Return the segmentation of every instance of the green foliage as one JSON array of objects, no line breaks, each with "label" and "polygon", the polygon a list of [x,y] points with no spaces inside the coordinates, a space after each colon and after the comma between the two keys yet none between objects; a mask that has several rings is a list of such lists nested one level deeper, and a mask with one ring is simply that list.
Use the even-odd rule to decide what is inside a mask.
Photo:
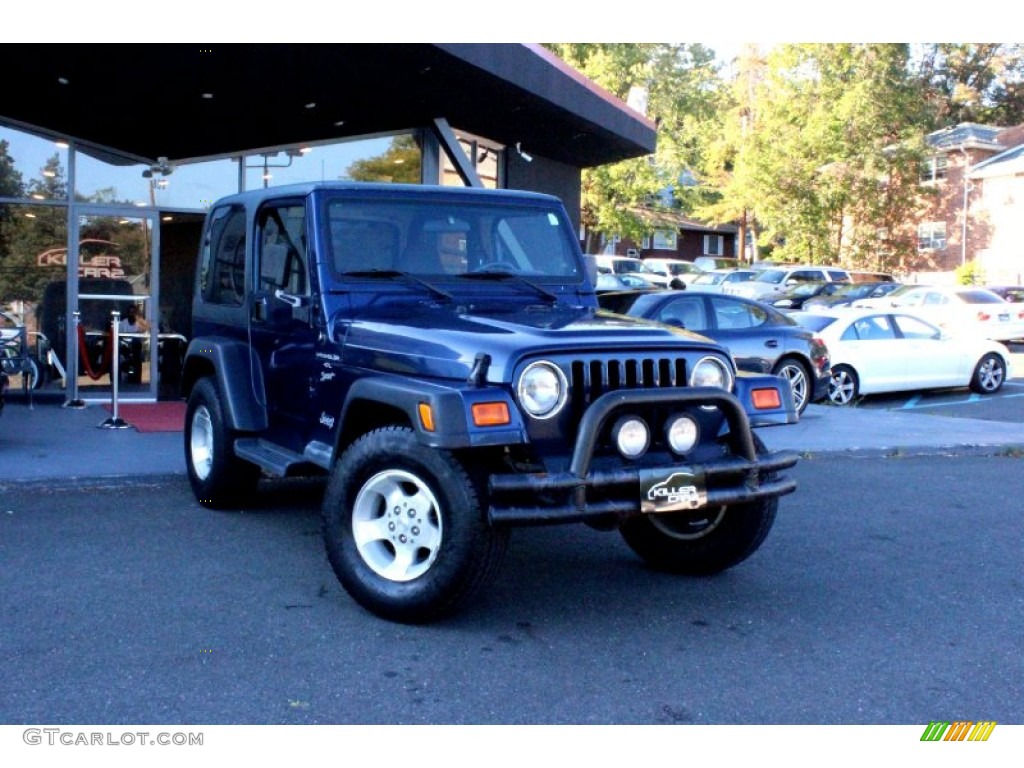
[{"label": "green foliage", "polygon": [[682,176],[699,165],[698,158],[703,149],[701,124],[714,120],[719,79],[715,68],[713,52],[698,44],[546,44],[551,50],[600,86],[625,101],[633,88],[643,89],[647,98],[647,117],[657,123],[657,150],[652,156],[634,159],[583,171],[581,220],[587,230],[639,240],[651,230],[640,214],[653,204],[663,190],[670,189],[675,193],[675,205],[685,211],[706,192],[693,188],[685,189],[679,184]]},{"label": "green foliage", "polygon": [[748,217],[755,227],[760,245],[774,244],[775,258],[810,263],[846,263],[851,266],[879,268],[880,254],[910,254],[914,243],[900,239],[900,224],[917,204],[917,176],[924,122],[917,92],[906,76],[910,48],[894,44],[798,44],[777,46],[766,57],[747,49],[737,62],[737,72],[722,113],[725,127],[705,158],[704,175],[720,186],[722,199],[696,212],[718,223]]},{"label": "green foliage", "polygon": [[419,183],[421,176],[421,152],[413,135],[401,135],[393,138],[388,149],[379,155],[355,161],[347,168],[347,177],[356,181],[406,183]]},{"label": "green foliage", "polygon": [[981,265],[975,261],[970,260],[955,269],[954,274],[955,281],[959,285],[980,285],[985,283],[985,277],[983,269]]},{"label": "green foliage", "polygon": [[932,128],[936,129],[964,122],[1009,126],[1024,123],[1024,45],[991,43],[939,43],[921,45],[916,76],[928,106]]}]

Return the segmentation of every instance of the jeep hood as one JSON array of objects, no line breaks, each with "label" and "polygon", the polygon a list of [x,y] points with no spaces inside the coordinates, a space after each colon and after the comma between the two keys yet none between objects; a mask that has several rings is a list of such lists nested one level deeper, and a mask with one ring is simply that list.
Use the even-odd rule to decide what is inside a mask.
[{"label": "jeep hood", "polygon": [[510,380],[514,366],[522,357],[545,354],[585,353],[625,351],[632,355],[648,350],[676,348],[682,351],[715,343],[694,333],[587,307],[543,306],[503,307],[497,311],[479,311],[470,306],[456,309],[445,305],[422,304],[413,306],[393,305],[365,313],[354,319],[336,317],[331,324],[332,338],[343,347],[342,358],[347,365],[402,374],[455,379],[468,379],[478,353],[491,357],[488,379],[493,382]]}]

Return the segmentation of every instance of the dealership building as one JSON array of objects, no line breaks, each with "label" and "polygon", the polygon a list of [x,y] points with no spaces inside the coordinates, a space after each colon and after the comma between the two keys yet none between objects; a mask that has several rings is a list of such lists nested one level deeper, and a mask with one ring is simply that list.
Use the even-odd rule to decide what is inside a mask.
[{"label": "dealership building", "polygon": [[655,146],[655,125],[538,46],[514,44],[240,44],[226,45],[126,45],[7,45],[0,47],[0,66],[19,85],[0,94],[0,329],[21,327],[38,372],[36,392],[56,392],[71,400],[109,400],[111,391],[110,361],[101,343],[114,312],[135,304],[147,322],[136,338],[147,349],[140,371],[120,385],[120,398],[143,401],[175,396],[178,360],[189,335],[194,262],[205,212],[218,197],[247,189],[314,180],[346,180],[499,187],[540,191],[558,196],[579,224],[581,169],[650,154]]}]

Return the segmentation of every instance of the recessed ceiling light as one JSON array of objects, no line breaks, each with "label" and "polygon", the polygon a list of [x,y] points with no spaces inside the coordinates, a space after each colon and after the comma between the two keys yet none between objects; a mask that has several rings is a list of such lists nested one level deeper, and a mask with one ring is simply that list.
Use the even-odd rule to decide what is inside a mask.
[{"label": "recessed ceiling light", "polygon": [[337,127],[343,126],[346,122],[343,120],[339,120],[334,122],[334,126]]},{"label": "recessed ceiling light", "polygon": [[208,99],[213,99],[214,95],[211,93],[207,92],[202,94],[202,98],[205,99],[210,100]]},{"label": "recessed ceiling light", "polygon": [[305,108],[308,109],[314,109],[316,106],[316,102],[310,102],[306,104],[305,103]]},{"label": "recessed ceiling light", "polygon": [[65,77],[61,77],[63,76],[57,78],[58,83],[62,85],[68,85],[70,81]]}]

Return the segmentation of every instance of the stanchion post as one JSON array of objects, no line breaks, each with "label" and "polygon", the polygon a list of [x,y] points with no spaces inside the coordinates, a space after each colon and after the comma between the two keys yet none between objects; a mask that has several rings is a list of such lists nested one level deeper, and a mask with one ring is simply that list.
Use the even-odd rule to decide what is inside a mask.
[{"label": "stanchion post", "polygon": [[79,330],[81,322],[81,312],[76,310],[73,315],[72,345],[74,352],[68,363],[67,375],[71,377],[71,395],[69,400],[65,402],[63,407],[80,409],[85,407],[85,402],[79,398],[78,391],[78,376],[79,356],[82,352],[79,348]]},{"label": "stanchion post", "polygon": [[124,420],[120,418],[118,400],[119,388],[119,360],[120,356],[119,335],[120,312],[114,309],[111,313],[111,342],[112,346],[111,369],[111,380],[112,416],[103,421],[99,426],[100,428],[115,429],[129,428],[131,425]]}]

